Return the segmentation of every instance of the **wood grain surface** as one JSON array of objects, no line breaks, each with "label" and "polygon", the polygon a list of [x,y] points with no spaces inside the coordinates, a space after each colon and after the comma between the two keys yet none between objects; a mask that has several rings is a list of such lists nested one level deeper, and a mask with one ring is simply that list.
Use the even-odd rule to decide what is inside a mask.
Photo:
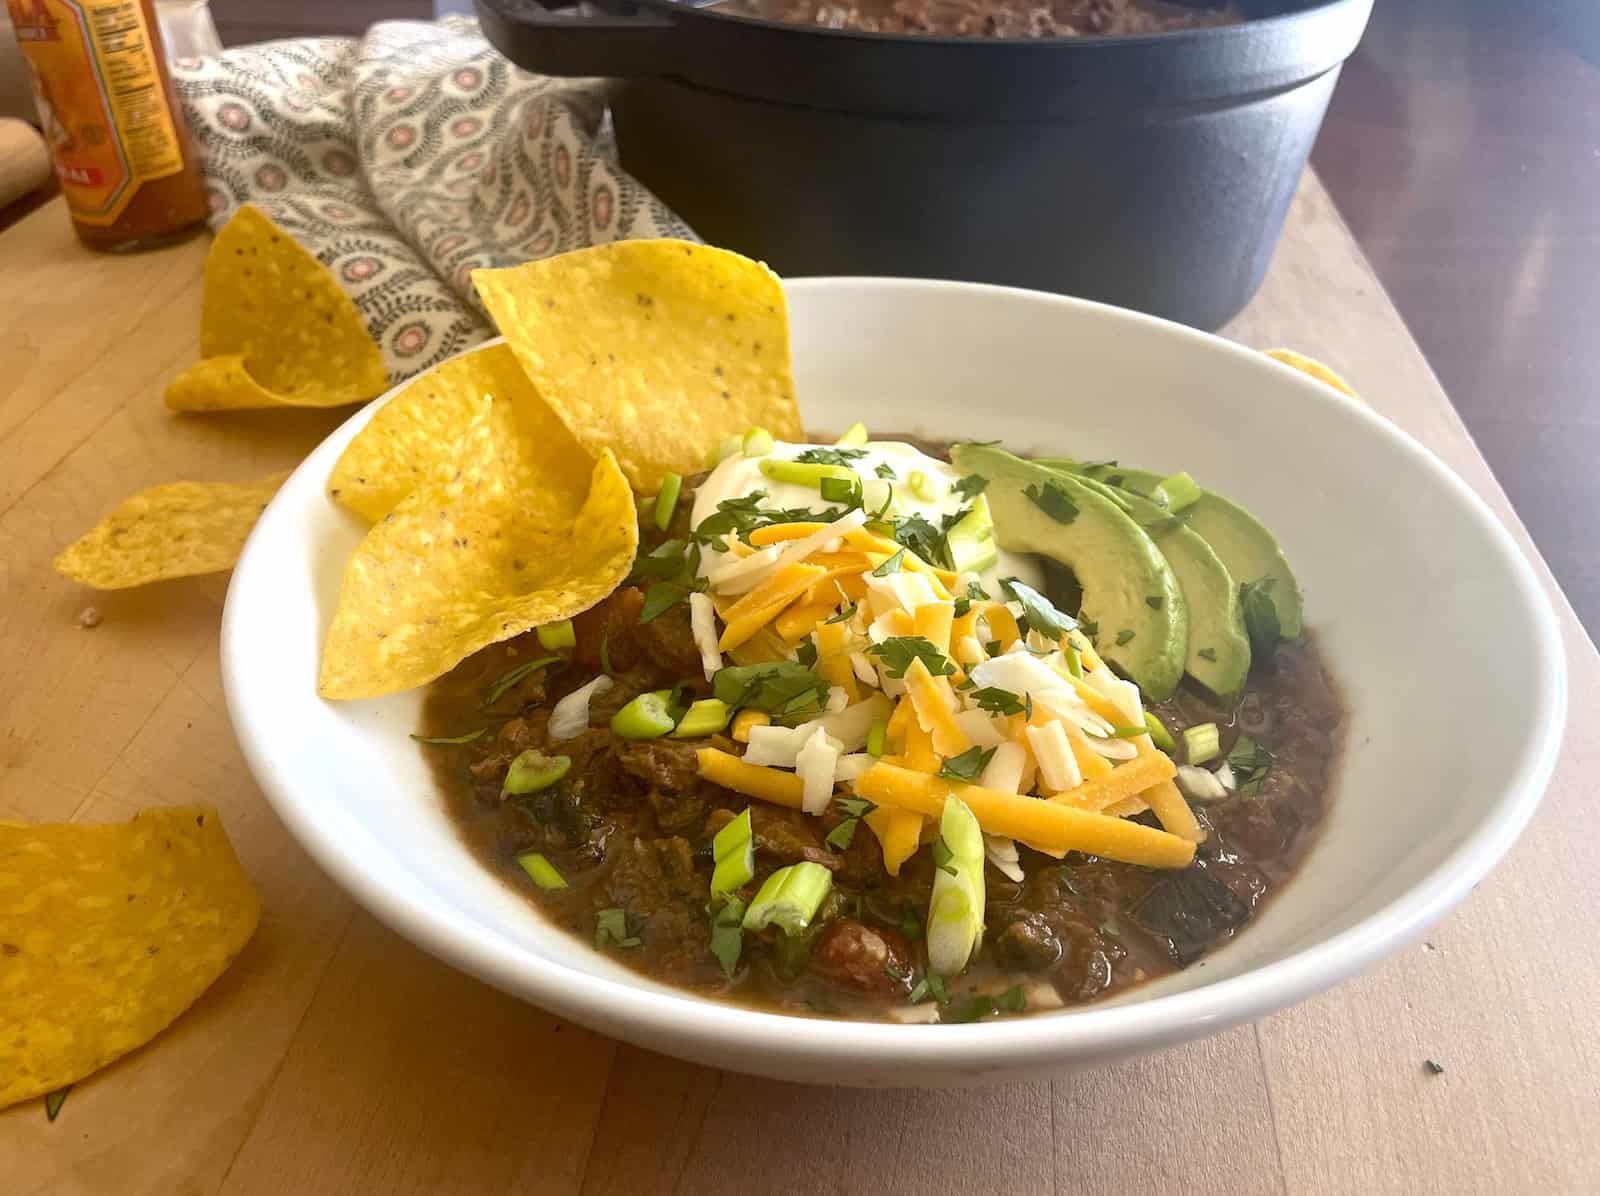
[{"label": "wood grain surface", "polygon": [[[1580,1192],[1600,1190],[1600,966],[1590,926],[1600,899],[1600,842],[1591,834],[1600,661],[1541,564],[1566,632],[1573,715],[1550,796],[1511,855],[1428,940],[1325,996],[1251,1026],[1133,1062],[1041,1083],[976,1090],[860,1092],[794,1086],[695,1067],[607,1040],[519,1003],[433,961],[356,909],[291,840],[248,778],[225,719],[216,658],[223,576],[101,596],[78,589],[49,570],[51,556],[130,491],[173,478],[244,480],[291,464],[342,418],[338,412],[173,419],[159,402],[164,381],[196,356],[202,242],[132,259],[95,257],[76,247],[57,201],[0,236],[6,319],[0,323],[0,818],[108,820],[154,803],[214,801],[264,899],[262,927],[235,966],[169,1033],[74,1089],[54,1124],[37,1101],[0,1113],[0,1193],[414,1193],[869,1192]],[[1520,525],[1318,182],[1308,175],[1265,289],[1229,333],[1249,345],[1290,344],[1336,363],[1375,406],[1433,448],[1493,505],[1533,556]],[[93,604],[104,622],[81,630],[78,615]]]}]

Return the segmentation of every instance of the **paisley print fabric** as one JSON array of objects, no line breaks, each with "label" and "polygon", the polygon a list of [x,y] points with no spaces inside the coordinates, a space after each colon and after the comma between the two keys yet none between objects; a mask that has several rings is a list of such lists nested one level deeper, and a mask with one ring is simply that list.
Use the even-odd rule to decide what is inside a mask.
[{"label": "paisley print fabric", "polygon": [[598,243],[637,237],[694,237],[686,225],[618,167],[601,82],[534,76],[513,66],[490,47],[469,18],[378,23],[362,38],[300,39],[233,48],[209,59],[173,59],[173,76],[191,127],[204,150],[213,229],[246,202],[257,204],[328,266],[353,298],[383,352],[392,381],[399,381],[491,335],[492,329],[470,286],[470,270],[508,265]]}]

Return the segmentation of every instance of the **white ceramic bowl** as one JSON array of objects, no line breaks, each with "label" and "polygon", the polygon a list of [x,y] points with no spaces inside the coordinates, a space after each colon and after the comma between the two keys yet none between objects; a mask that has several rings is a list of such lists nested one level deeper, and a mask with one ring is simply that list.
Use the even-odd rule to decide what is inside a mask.
[{"label": "white ceramic bowl", "polygon": [[1566,683],[1556,623],[1532,571],[1492,513],[1433,456],[1376,414],[1287,368],[1214,337],[1120,310],[1038,293],[940,282],[840,279],[790,284],[799,395],[809,425],[836,430],[861,417],[875,430],[1002,440],[1011,447],[1188,471],[1252,508],[1274,529],[1305,587],[1308,615],[1350,704],[1347,755],[1323,834],[1299,874],[1237,941],[1185,971],[1110,1002],[1065,1012],[960,1026],[898,1026],[783,1017],[698,999],[646,981],[546,923],[475,861],[448,822],[419,748],[406,737],[416,727],[419,694],[339,705],[315,696],[319,645],[360,527],[323,494],[330,466],[382,400],[354,416],[303,463],[265,512],[235,571],[224,618],[222,652],[227,703],[245,756],[262,789],[310,854],[372,913],[429,952],[505,990],[615,1037],[707,1064],[799,1080],[862,1086],[991,1081],[1081,1066],[1190,1039],[1268,1013],[1328,987],[1414,939],[1483,877],[1527,822],[1545,787],[1564,726]]}]

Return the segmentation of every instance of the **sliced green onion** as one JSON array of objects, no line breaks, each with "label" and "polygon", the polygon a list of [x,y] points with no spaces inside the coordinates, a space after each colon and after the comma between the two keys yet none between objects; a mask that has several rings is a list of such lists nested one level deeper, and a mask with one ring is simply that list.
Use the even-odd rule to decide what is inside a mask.
[{"label": "sliced green onion", "polygon": [[558,656],[550,656],[516,666],[494,682],[487,694],[484,704],[491,706],[513,687],[533,672],[548,665],[561,662],[562,658]]},{"label": "sliced green onion", "polygon": [[712,848],[715,865],[709,889],[713,897],[723,896],[734,892],[753,878],[755,866],[753,832],[751,812],[748,808],[717,832],[713,839]]},{"label": "sliced green onion", "polygon": [[1070,645],[1063,650],[1063,657],[1066,663],[1068,670],[1072,677],[1080,679],[1084,676],[1079,652]]},{"label": "sliced green onion", "polygon": [[866,445],[869,440],[869,432],[864,423],[857,421],[835,442],[837,446],[852,447],[860,447]]},{"label": "sliced green onion", "polygon": [[886,745],[887,727],[887,720],[879,720],[874,722],[869,730],[866,745],[867,752],[875,758],[881,757],[884,753]]},{"label": "sliced green onion", "polygon": [[550,891],[568,888],[567,883],[556,868],[541,853],[531,852],[516,857],[518,863],[536,886],[543,890]]},{"label": "sliced green onion", "polygon": [[1192,505],[1202,497],[1203,491],[1189,474],[1180,471],[1165,477],[1151,495],[1152,500],[1165,507],[1169,514],[1175,514]]},{"label": "sliced green onion", "polygon": [[936,851],[936,861],[940,861],[934,875],[926,932],[929,969],[944,976],[954,976],[963,971],[977,952],[982,940],[985,899],[984,867],[986,855],[980,826],[968,806],[952,794],[945,798],[936,848],[943,844],[944,851]]},{"label": "sliced green onion", "polygon": [[854,472],[841,466],[764,458],[759,463],[760,473],[776,482],[819,488],[821,481],[826,478],[854,481],[859,485],[859,480]]},{"label": "sliced green onion", "polygon": [[757,426],[748,430],[742,440],[741,451],[745,457],[758,457],[765,456],[773,450],[775,443],[774,437],[766,428]]},{"label": "sliced green onion", "polygon": [[515,796],[541,791],[555,784],[565,777],[571,768],[571,758],[564,755],[550,756],[533,748],[519,754],[511,763],[502,787],[502,796]]},{"label": "sliced green onion", "polygon": [[717,698],[696,700],[690,705],[671,734],[676,738],[697,738],[712,735],[722,730],[727,724],[732,714],[732,707]]},{"label": "sliced green onion", "polygon": [[610,722],[611,731],[621,737],[635,740],[653,739],[666,735],[674,729],[675,724],[670,711],[672,690],[659,690],[641,694],[621,708]]},{"label": "sliced green onion", "polygon": [[744,930],[760,930],[776,923],[787,935],[797,935],[805,931],[832,887],[832,873],[825,867],[810,860],[778,869],[768,877],[749,906],[742,923]]},{"label": "sliced green onion", "polygon": [[1215,757],[1220,752],[1220,737],[1219,730],[1215,723],[1206,723],[1184,729],[1182,735],[1187,763],[1198,765]]},{"label": "sliced green onion", "polygon": [[680,497],[683,478],[678,474],[668,470],[663,476],[654,506],[653,517],[657,528],[662,531],[666,531],[671,522]]},{"label": "sliced green onion", "polygon": [[1143,716],[1146,728],[1156,746],[1165,753],[1172,754],[1176,749],[1176,742],[1161,720],[1151,711],[1145,710]]},{"label": "sliced green onion", "polygon": [[559,651],[574,648],[576,644],[575,628],[571,619],[565,619],[553,623],[542,625],[536,628],[536,635],[541,647],[548,651]]},{"label": "sliced green onion", "polygon": [[908,475],[907,482],[908,486],[914,496],[923,502],[934,502],[938,497],[935,484],[926,472],[921,470],[914,470]]},{"label": "sliced green onion", "polygon": [[470,743],[488,734],[489,728],[485,727],[455,736],[441,736],[433,737],[411,734],[410,738],[419,743],[433,745],[449,745]]},{"label": "sliced green onion", "polygon": [[726,976],[731,979],[736,969],[742,950],[742,921],[745,910],[745,904],[735,897],[730,897],[713,915],[709,946],[709,950],[718,960]]}]

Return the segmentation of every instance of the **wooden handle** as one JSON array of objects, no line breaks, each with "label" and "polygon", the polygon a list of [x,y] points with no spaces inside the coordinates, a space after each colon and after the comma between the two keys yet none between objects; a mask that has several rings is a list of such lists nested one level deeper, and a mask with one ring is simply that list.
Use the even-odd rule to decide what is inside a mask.
[{"label": "wooden handle", "polygon": [[26,122],[15,118],[0,118],[0,208],[17,200],[45,183],[51,174],[50,158],[42,137]]}]

